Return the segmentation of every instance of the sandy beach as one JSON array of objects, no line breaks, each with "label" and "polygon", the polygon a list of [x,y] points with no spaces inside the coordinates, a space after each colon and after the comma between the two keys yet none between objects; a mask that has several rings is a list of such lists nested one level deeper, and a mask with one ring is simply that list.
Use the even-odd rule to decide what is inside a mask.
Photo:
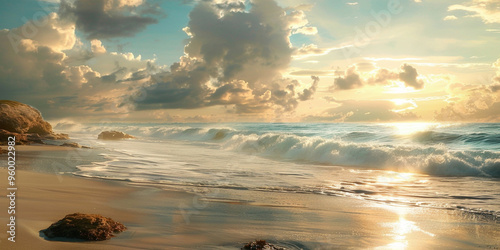
[{"label": "sandy beach", "polygon": [[[349,198],[293,193],[263,192],[244,190],[199,188],[195,193],[177,191],[169,187],[160,188],[137,185],[132,186],[126,182],[104,181],[64,175],[17,170],[16,243],[9,242],[5,233],[1,234],[1,249],[239,249],[246,242],[258,239],[264,239],[290,249],[452,249],[499,249],[500,238],[498,222],[455,211],[390,205]],[[66,215],[75,212],[99,214],[109,217],[126,225],[128,230],[107,241],[97,242],[71,242],[49,241],[40,236],[40,231]],[[26,154],[29,150],[54,154],[53,147],[33,146],[21,148]],[[1,215],[3,224],[7,224],[8,199],[4,194],[0,199],[0,205],[6,209]],[[7,169],[1,169],[0,176],[2,180],[7,178]],[[239,199],[229,198],[237,195]]]},{"label": "sandy beach", "polygon": [[89,249],[311,250],[348,249],[444,250],[500,249],[500,55],[500,0],[367,0],[363,1],[275,0],[34,0],[26,1],[4,1],[0,11],[0,250]]}]

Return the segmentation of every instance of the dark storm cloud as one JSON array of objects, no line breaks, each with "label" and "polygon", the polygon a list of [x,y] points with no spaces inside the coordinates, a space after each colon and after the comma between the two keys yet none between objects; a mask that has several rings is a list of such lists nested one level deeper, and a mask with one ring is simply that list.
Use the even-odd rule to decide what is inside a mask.
[{"label": "dark storm cloud", "polygon": [[[156,16],[158,13],[150,5],[140,4],[131,4],[123,0],[77,0],[73,3],[63,0],[60,5],[59,13],[61,17],[75,22],[77,29],[85,33],[88,39],[102,39],[118,37],[128,37],[132,36],[146,28],[147,25],[157,23],[157,19],[150,16],[152,12]],[[132,11],[138,14],[130,14]]]}]

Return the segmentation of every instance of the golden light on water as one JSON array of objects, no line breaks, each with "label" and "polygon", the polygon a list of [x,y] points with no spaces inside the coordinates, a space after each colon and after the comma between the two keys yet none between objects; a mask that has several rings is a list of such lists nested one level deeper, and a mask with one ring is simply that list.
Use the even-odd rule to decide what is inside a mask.
[{"label": "golden light on water", "polygon": [[407,182],[414,180],[414,174],[412,173],[407,173],[389,172],[388,174],[384,175],[379,175],[377,178],[377,184],[389,186]]},{"label": "golden light on water", "polygon": [[398,216],[398,220],[394,222],[386,223],[382,223],[382,227],[388,228],[389,232],[385,235],[391,237],[393,242],[384,246],[378,247],[375,249],[404,249],[408,248],[409,242],[409,237],[417,237],[413,234],[418,233],[424,234],[430,237],[435,237],[435,234],[429,232],[424,230],[418,226],[416,222],[412,221],[406,219],[409,210],[410,209],[406,207],[402,207],[387,205],[381,205],[385,208],[397,214]]},{"label": "golden light on water", "polygon": [[387,124],[392,127],[396,129],[396,134],[401,135],[407,135],[412,134],[417,132],[426,131],[430,129],[431,128],[437,127],[441,124],[437,123],[416,122],[413,123],[410,122],[406,123],[395,123]]}]

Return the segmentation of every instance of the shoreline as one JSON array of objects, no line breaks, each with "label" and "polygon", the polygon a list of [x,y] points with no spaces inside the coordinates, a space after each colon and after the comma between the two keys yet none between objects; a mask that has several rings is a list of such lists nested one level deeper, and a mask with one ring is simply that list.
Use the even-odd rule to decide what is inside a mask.
[{"label": "shoreline", "polygon": [[[45,166],[35,164],[30,170],[17,170],[17,188],[16,243],[7,242],[7,234],[0,234],[0,249],[148,249],[239,249],[247,242],[258,239],[263,239],[288,249],[325,249],[340,248],[359,249],[374,248],[386,249],[404,247],[411,249],[419,249],[444,247],[458,249],[485,248],[500,249],[500,230],[497,222],[485,221],[464,216],[452,211],[414,207],[395,206],[350,198],[293,193],[284,193],[206,188],[200,188],[195,194],[182,191],[137,185],[126,182],[56,174],[57,172],[42,173],[34,171]],[[49,241],[39,236],[39,231],[46,228],[66,215],[74,212],[93,213],[109,217],[126,225],[128,230],[107,241],[95,242],[65,242]],[[53,155],[56,161],[58,152],[49,150],[50,146],[32,146],[42,154],[24,155],[36,159]],[[0,206],[6,208],[0,217],[7,225],[7,196],[1,195]],[[7,168],[0,168],[0,179],[7,179]],[[37,161],[26,161],[26,164],[32,164]],[[7,185],[1,185],[4,193]]]}]

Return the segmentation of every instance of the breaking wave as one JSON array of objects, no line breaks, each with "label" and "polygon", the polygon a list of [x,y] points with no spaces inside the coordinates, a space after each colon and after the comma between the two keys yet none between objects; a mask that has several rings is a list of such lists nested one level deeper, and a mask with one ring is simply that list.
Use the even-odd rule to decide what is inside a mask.
[{"label": "breaking wave", "polygon": [[[428,131],[422,131],[407,135],[395,135],[388,132],[362,131],[349,131],[335,134],[316,131],[325,131],[310,125],[302,127],[280,128],[280,132],[275,130],[276,124],[271,130],[263,124],[243,128],[223,127],[216,128],[210,127],[191,127],[170,125],[140,126],[123,126],[116,129],[150,140],[171,140],[194,141],[231,150],[278,160],[331,165],[420,173],[436,176],[469,176],[500,177],[500,152],[496,150],[481,149],[482,145],[497,147],[500,142],[500,134],[490,133],[459,133]],[[104,128],[93,128],[96,133]]]}]

